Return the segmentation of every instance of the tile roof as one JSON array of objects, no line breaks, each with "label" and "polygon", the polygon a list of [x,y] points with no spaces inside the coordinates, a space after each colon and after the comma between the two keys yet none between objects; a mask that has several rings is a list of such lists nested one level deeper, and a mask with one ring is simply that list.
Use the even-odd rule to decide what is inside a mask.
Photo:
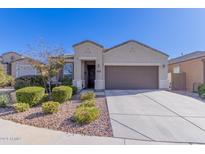
[{"label": "tile roof", "polygon": [[169,64],[177,63],[189,60],[202,57],[205,57],[205,51],[196,51],[191,53],[175,58],[169,60]]},{"label": "tile roof", "polygon": [[151,47],[145,44],[135,40],[128,40],[128,41],[121,43],[112,47],[105,50],[103,51],[106,52],[107,52],[113,49],[121,46],[130,42],[133,42],[138,44],[142,46],[150,49],[154,51],[162,54],[166,56],[170,56],[169,55],[157,49]]},{"label": "tile roof", "polygon": [[13,51],[8,51],[10,52],[6,52],[2,54],[2,56],[8,54],[12,53],[16,54],[20,56],[22,56],[22,55],[18,53]]},{"label": "tile roof", "polygon": [[89,40],[84,40],[84,41],[74,44],[73,47],[80,45],[84,43],[91,43],[96,45],[102,48],[103,48],[103,46],[93,41]]}]

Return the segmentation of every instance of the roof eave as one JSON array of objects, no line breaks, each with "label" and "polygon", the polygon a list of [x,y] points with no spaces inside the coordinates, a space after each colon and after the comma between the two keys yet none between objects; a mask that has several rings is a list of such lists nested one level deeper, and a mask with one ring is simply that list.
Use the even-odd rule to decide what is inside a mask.
[{"label": "roof eave", "polygon": [[89,40],[86,40],[82,41],[71,46],[74,47],[75,47],[85,43],[90,43],[95,44],[95,45],[100,47],[103,48],[105,48],[103,46],[93,41]]},{"label": "roof eave", "polygon": [[134,42],[140,45],[150,49],[154,51],[164,55],[168,57],[170,56],[164,52],[161,51],[157,49],[151,47],[142,43],[135,40],[129,40],[127,41],[122,43],[114,46],[110,48],[105,50],[105,52],[108,52],[113,49],[121,46],[130,42]]}]

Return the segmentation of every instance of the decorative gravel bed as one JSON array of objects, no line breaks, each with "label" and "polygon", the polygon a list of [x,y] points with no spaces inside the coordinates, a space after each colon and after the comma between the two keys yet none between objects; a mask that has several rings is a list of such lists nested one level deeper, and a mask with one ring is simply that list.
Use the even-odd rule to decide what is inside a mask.
[{"label": "decorative gravel bed", "polygon": [[99,119],[89,124],[83,125],[76,124],[76,123],[72,121],[72,116],[74,112],[76,107],[80,104],[80,101],[77,99],[70,102],[66,102],[62,104],[61,105],[60,110],[59,112],[55,114],[47,115],[42,112],[41,106],[34,107],[29,109],[28,111],[21,113],[15,113],[12,107],[2,108],[0,108],[0,117],[4,119],[10,120],[23,124],[30,125],[38,127],[42,127],[72,133],[82,134],[86,135],[95,136],[106,136],[110,137],[113,136],[110,121],[106,103],[105,98],[106,97],[99,97],[101,98],[96,98],[96,102],[97,106],[101,111],[101,114]]}]

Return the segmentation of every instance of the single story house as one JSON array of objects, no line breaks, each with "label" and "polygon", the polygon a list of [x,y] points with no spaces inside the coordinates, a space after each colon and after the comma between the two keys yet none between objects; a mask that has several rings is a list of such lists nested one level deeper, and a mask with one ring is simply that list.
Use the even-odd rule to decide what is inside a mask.
[{"label": "single story house", "polygon": [[3,54],[0,56],[0,63],[3,67],[6,74],[7,73],[8,75],[12,75],[12,62],[16,61],[17,60],[22,58],[23,56],[15,52],[7,52]]},{"label": "single story house", "polygon": [[[81,42],[73,45],[74,51],[74,55],[66,56],[66,63],[64,67],[57,76],[57,80],[64,75],[71,75],[73,78],[73,85],[77,86],[79,89],[86,88],[93,88],[97,90],[110,89],[165,89],[169,87],[168,76],[168,55],[158,50],[134,40],[131,40],[109,48],[105,48],[101,45],[95,42],[88,40]],[[27,63],[27,58],[22,57],[11,62],[12,66],[11,73],[14,78],[26,75],[32,75],[38,74],[37,70]]]},{"label": "single story house", "polygon": [[[183,90],[192,91],[197,91],[198,85],[205,83],[205,51],[198,51],[188,54],[184,55],[173,59],[169,60],[168,71],[169,73],[177,75],[178,74],[184,74],[185,76],[184,81],[185,79],[184,85],[185,89]],[[174,80],[178,80],[176,79],[171,79]],[[173,82],[175,81],[171,81],[169,82]]]}]

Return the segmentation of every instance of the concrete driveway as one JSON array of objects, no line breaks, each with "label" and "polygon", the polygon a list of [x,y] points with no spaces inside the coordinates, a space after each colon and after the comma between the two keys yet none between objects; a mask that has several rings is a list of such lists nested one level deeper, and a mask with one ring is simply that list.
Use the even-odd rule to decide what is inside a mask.
[{"label": "concrete driveway", "polygon": [[187,143],[205,143],[205,103],[193,98],[170,92],[166,91],[158,91],[120,90],[109,90],[105,92],[106,94],[107,102],[110,115],[113,132],[115,137],[130,139],[143,140],[152,141],[169,142],[180,143],[178,142]]}]

